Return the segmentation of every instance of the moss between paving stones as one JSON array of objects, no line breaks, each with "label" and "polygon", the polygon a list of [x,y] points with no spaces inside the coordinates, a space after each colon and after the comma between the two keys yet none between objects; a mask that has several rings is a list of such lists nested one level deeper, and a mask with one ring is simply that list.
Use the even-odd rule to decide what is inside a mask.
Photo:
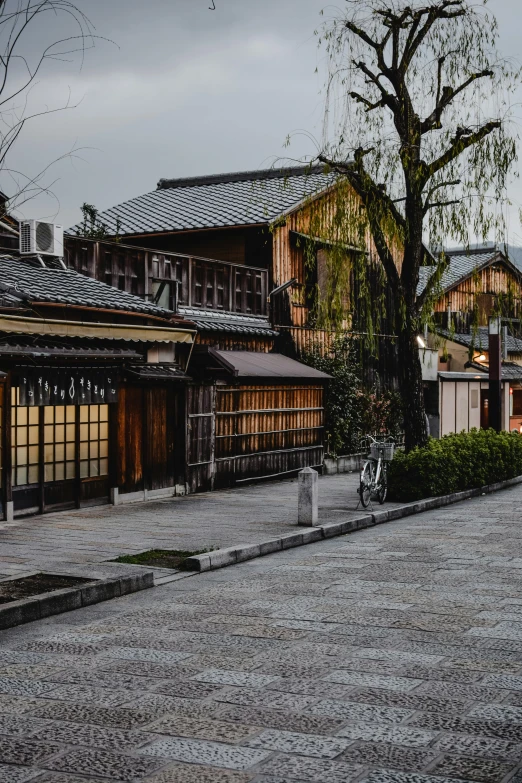
[{"label": "moss between paving stones", "polygon": [[185,562],[188,558],[213,551],[219,548],[204,549],[196,551],[170,550],[154,549],[132,555],[122,555],[111,562],[115,562],[138,565],[146,565],[160,568],[167,568],[179,570],[194,570],[192,564]]}]

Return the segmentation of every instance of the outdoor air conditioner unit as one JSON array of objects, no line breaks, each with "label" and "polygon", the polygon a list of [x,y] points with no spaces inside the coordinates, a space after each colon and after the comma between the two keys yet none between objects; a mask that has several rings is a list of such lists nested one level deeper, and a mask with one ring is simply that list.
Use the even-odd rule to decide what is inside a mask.
[{"label": "outdoor air conditioner unit", "polygon": [[20,255],[33,255],[63,257],[63,226],[47,222],[35,220],[20,221]]}]

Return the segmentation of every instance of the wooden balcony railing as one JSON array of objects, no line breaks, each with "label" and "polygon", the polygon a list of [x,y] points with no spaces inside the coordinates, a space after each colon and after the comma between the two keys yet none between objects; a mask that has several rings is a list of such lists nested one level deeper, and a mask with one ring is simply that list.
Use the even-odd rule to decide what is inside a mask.
[{"label": "wooden balcony railing", "polygon": [[117,243],[67,236],[65,240],[65,261],[69,267],[117,288],[155,302],[161,306],[175,310],[180,305],[211,310],[265,316],[267,312],[268,274],[267,270],[215,260],[141,248]]}]

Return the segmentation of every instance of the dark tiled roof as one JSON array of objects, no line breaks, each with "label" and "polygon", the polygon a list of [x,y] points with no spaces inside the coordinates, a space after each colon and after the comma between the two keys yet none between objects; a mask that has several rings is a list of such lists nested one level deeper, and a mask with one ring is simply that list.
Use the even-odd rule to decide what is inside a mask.
[{"label": "dark tiled roof", "polygon": [[106,341],[93,338],[56,338],[6,333],[8,334],[0,334],[0,356],[30,356],[37,359],[68,357],[81,358],[121,359],[138,360],[142,358],[136,347],[129,347],[128,343],[119,343],[115,341]]},{"label": "dark tiled roof", "polygon": [[522,380],[522,366],[518,365],[514,363],[502,363],[502,379],[509,380]]},{"label": "dark tiled roof", "polygon": [[[482,382],[489,382],[488,366],[487,365],[482,368],[483,372],[448,372],[444,371],[437,374],[442,381],[448,381],[452,382],[457,381],[474,382],[478,380]],[[502,380],[506,381],[513,380],[517,380],[522,381],[522,366],[512,363],[502,363]]]},{"label": "dark tiled roof", "polygon": [[212,348],[209,353],[214,356],[236,377],[276,378],[313,379],[320,381],[327,381],[331,376],[323,372],[280,354],[243,351],[236,351],[220,350]]},{"label": "dark tiled roof", "polygon": [[188,380],[188,376],[178,367],[174,365],[148,364],[143,364],[139,365],[129,365],[127,368],[127,373],[132,376],[137,377],[142,380]]},{"label": "dark tiled roof", "polygon": [[[473,346],[475,349],[489,351],[489,336],[487,327],[478,327],[476,334],[452,334],[449,330],[441,329],[437,330],[439,334],[447,339],[467,347]],[[522,354],[522,339],[513,336],[508,333],[507,342],[507,349],[508,353],[513,353]]]},{"label": "dark tiled roof", "polygon": [[120,290],[70,269],[51,267],[43,267],[33,260],[19,258],[12,256],[0,257],[0,293],[5,292],[9,299],[19,299],[23,301],[52,303],[128,311],[158,316],[166,318],[173,314],[169,311],[161,308],[138,297]]},{"label": "dark tiled roof", "polygon": [[[119,232],[124,235],[255,224],[267,224],[299,204],[308,197],[323,190],[335,181],[336,175],[323,173],[323,166],[308,167],[304,166],[287,169],[273,169],[177,180],[159,180],[158,189],[101,212],[99,218],[109,232],[116,234],[120,220]],[[69,228],[69,233],[74,234],[81,230],[81,224]]]},{"label": "dark tiled roof", "polygon": [[272,329],[269,321],[265,318],[252,316],[238,315],[232,313],[211,311],[184,307],[179,307],[179,314],[194,322],[199,331],[240,334],[251,336],[276,337],[278,333]]},{"label": "dark tiled roof", "polygon": [[[475,269],[479,269],[486,265],[495,261],[500,253],[494,249],[484,249],[484,252],[470,252],[469,254],[458,252],[449,256],[449,262],[448,266],[442,275],[440,285],[441,290],[445,291],[452,287],[461,280],[471,275]],[[431,276],[436,270],[436,266],[426,266],[420,268],[420,273],[419,284],[417,290],[417,295],[421,294]]]}]

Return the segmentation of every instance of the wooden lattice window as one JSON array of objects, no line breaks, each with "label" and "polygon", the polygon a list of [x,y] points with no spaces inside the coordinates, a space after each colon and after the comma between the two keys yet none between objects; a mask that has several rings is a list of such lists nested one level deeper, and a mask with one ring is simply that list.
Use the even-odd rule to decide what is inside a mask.
[{"label": "wooden lattice window", "polygon": [[263,312],[262,289],[262,274],[255,274],[255,288],[256,286],[255,295],[255,310],[256,314],[260,314]]},{"label": "wooden lattice window", "polygon": [[199,265],[194,265],[194,305],[199,306],[203,306],[203,268]]},{"label": "wooden lattice window", "polygon": [[250,273],[246,273],[245,277],[246,281],[246,306],[247,312],[252,312],[254,308],[254,296],[252,276],[254,276]]},{"label": "wooden lattice window", "polygon": [[75,464],[75,433],[76,407],[72,406],[43,406],[44,432],[44,481],[48,482],[74,479],[76,475]]},{"label": "wooden lattice window", "polygon": [[108,418],[108,405],[88,405],[80,406],[80,478],[91,478],[108,475],[108,451],[109,447]]},{"label": "wooden lattice window", "polygon": [[218,308],[223,309],[224,305],[224,271],[219,269],[216,272],[216,303]]},{"label": "wooden lattice window", "polygon": [[19,406],[19,392],[18,388],[12,388],[12,480],[14,486],[18,486],[39,483],[39,445],[40,441],[39,424],[39,408],[35,407]]}]

